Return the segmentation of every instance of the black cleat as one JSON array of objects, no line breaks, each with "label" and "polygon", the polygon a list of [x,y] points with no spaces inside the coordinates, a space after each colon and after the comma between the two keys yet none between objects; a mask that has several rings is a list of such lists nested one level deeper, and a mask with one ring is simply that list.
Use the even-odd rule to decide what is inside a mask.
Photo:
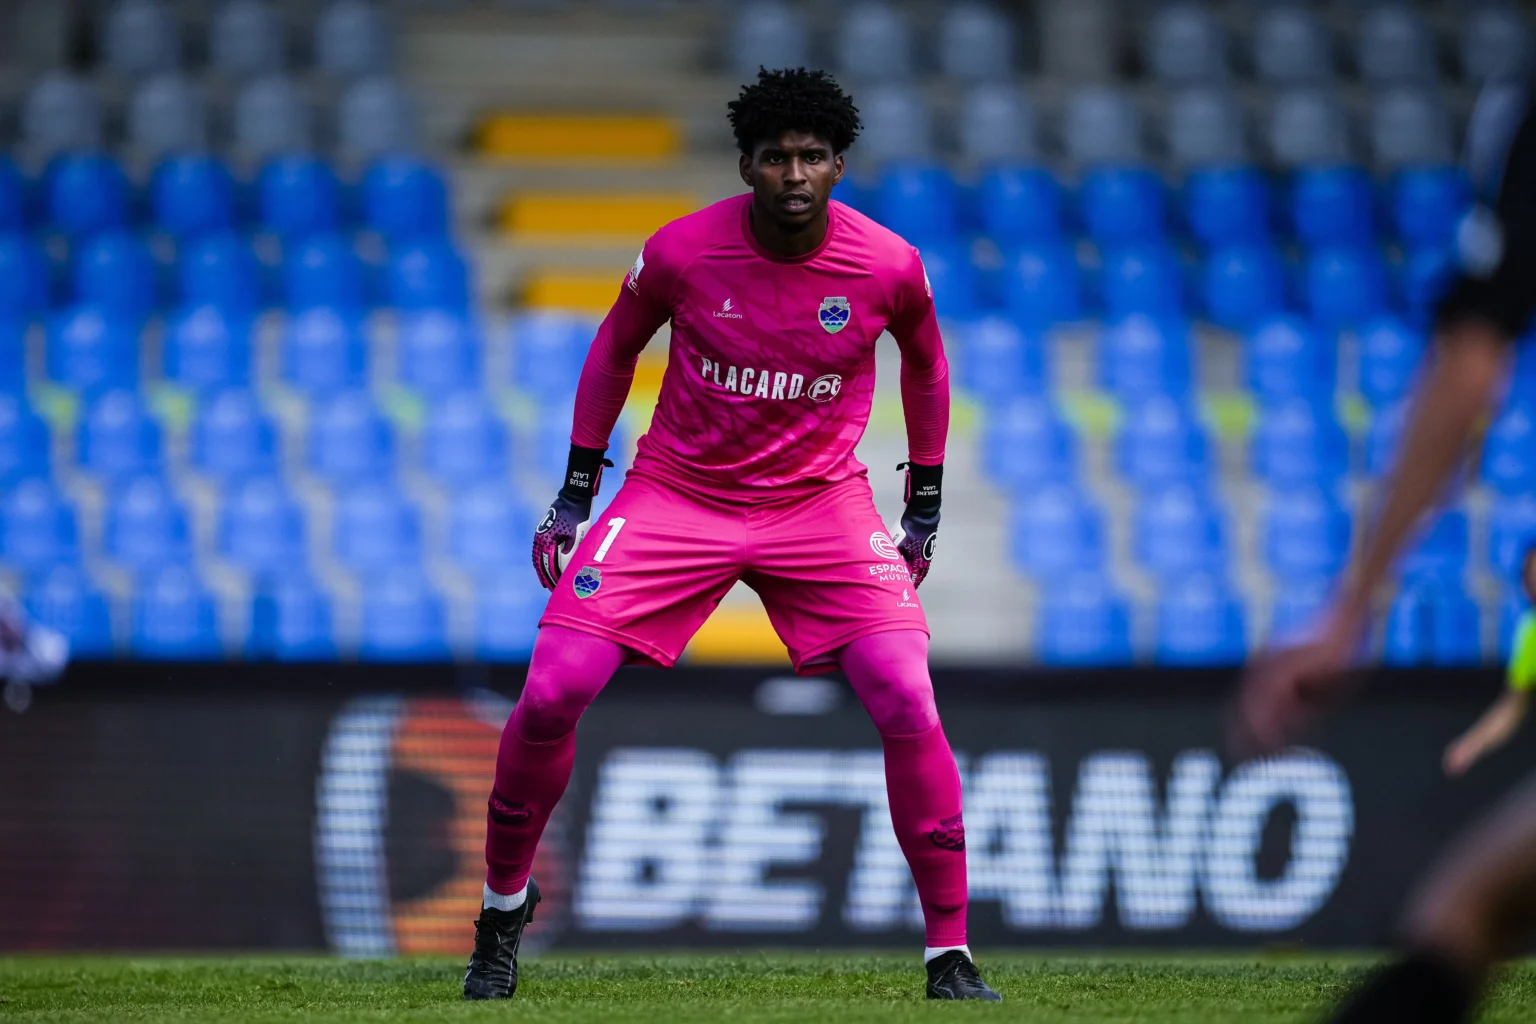
[{"label": "black cleat", "polygon": [[464,977],[464,999],[469,1000],[507,999],[514,995],[519,981],[517,956],[524,930],[533,917],[534,911],[540,900],[538,884],[530,877],[524,904],[512,911],[502,911],[492,908],[482,908],[481,915],[476,921],[475,947]]},{"label": "black cleat", "polygon": [[926,964],[928,980],[926,993],[928,999],[1002,1001],[1002,996],[984,982],[973,962],[960,950],[951,950],[936,957]]}]

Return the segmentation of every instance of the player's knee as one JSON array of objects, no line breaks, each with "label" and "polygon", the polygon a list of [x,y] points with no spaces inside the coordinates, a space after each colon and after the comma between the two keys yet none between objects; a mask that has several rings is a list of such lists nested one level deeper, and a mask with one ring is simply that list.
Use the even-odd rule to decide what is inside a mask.
[{"label": "player's knee", "polygon": [[568,657],[557,651],[536,652],[515,712],[520,736],[531,742],[546,742],[566,735],[575,728],[580,717],[607,679],[595,679],[591,668],[578,658]]},{"label": "player's knee", "polygon": [[919,674],[902,674],[883,680],[866,701],[866,707],[878,731],[884,736],[908,736],[926,732],[939,723],[931,682],[926,671]]}]

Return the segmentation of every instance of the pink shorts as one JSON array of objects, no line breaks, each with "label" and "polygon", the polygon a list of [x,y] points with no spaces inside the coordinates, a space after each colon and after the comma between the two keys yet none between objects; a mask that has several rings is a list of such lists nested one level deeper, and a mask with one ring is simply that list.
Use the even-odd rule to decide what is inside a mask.
[{"label": "pink shorts", "polygon": [[895,629],[927,629],[926,619],[906,565],[896,551],[877,512],[867,480],[856,476],[817,493],[752,504],[724,502],[684,491],[651,478],[630,476],[601,517],[594,521],[548,603],[540,625],[559,625],[613,640],[635,652],[634,661],[670,667],[732,586],[741,579],[757,592],[798,673],[809,674],[835,668],[834,651],[863,636]]}]

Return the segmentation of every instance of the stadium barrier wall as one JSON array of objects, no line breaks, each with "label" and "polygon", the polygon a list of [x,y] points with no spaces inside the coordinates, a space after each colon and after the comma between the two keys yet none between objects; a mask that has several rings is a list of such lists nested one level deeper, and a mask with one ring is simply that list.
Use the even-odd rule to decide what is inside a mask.
[{"label": "stadium barrier wall", "polygon": [[[20,711],[0,709],[0,949],[330,950],[353,957],[466,951],[483,875],[484,811],[500,728],[522,683],[520,670],[453,667],[82,664]],[[1222,756],[1222,723],[1233,677],[1227,672],[1036,673],[937,671],[940,706],[965,779],[972,939],[978,946],[1373,946],[1387,940],[1402,895],[1455,830],[1498,798],[1531,761],[1519,740],[1460,781],[1440,773],[1441,748],[1499,689],[1496,672],[1387,674],[1309,746],[1268,761],[1234,763]],[[625,670],[582,720],[575,776],[534,866],[546,897],[529,941],[568,948],[911,945],[922,936],[916,898],[888,822],[878,737],[844,683],[741,670]]]}]

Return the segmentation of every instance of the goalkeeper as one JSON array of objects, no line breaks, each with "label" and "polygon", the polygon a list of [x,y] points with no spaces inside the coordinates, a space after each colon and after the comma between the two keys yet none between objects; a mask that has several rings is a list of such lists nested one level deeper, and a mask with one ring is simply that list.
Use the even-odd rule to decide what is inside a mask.
[{"label": "goalkeeper", "polygon": [[[1517,622],[1508,668],[1506,691],[1468,730],[1447,747],[1443,761],[1446,774],[1460,776],[1486,754],[1504,745],[1519,728],[1529,709],[1532,690],[1536,688],[1536,609],[1528,607]],[[1536,543],[1526,550],[1521,565],[1521,582],[1528,604],[1536,606]]]}]

